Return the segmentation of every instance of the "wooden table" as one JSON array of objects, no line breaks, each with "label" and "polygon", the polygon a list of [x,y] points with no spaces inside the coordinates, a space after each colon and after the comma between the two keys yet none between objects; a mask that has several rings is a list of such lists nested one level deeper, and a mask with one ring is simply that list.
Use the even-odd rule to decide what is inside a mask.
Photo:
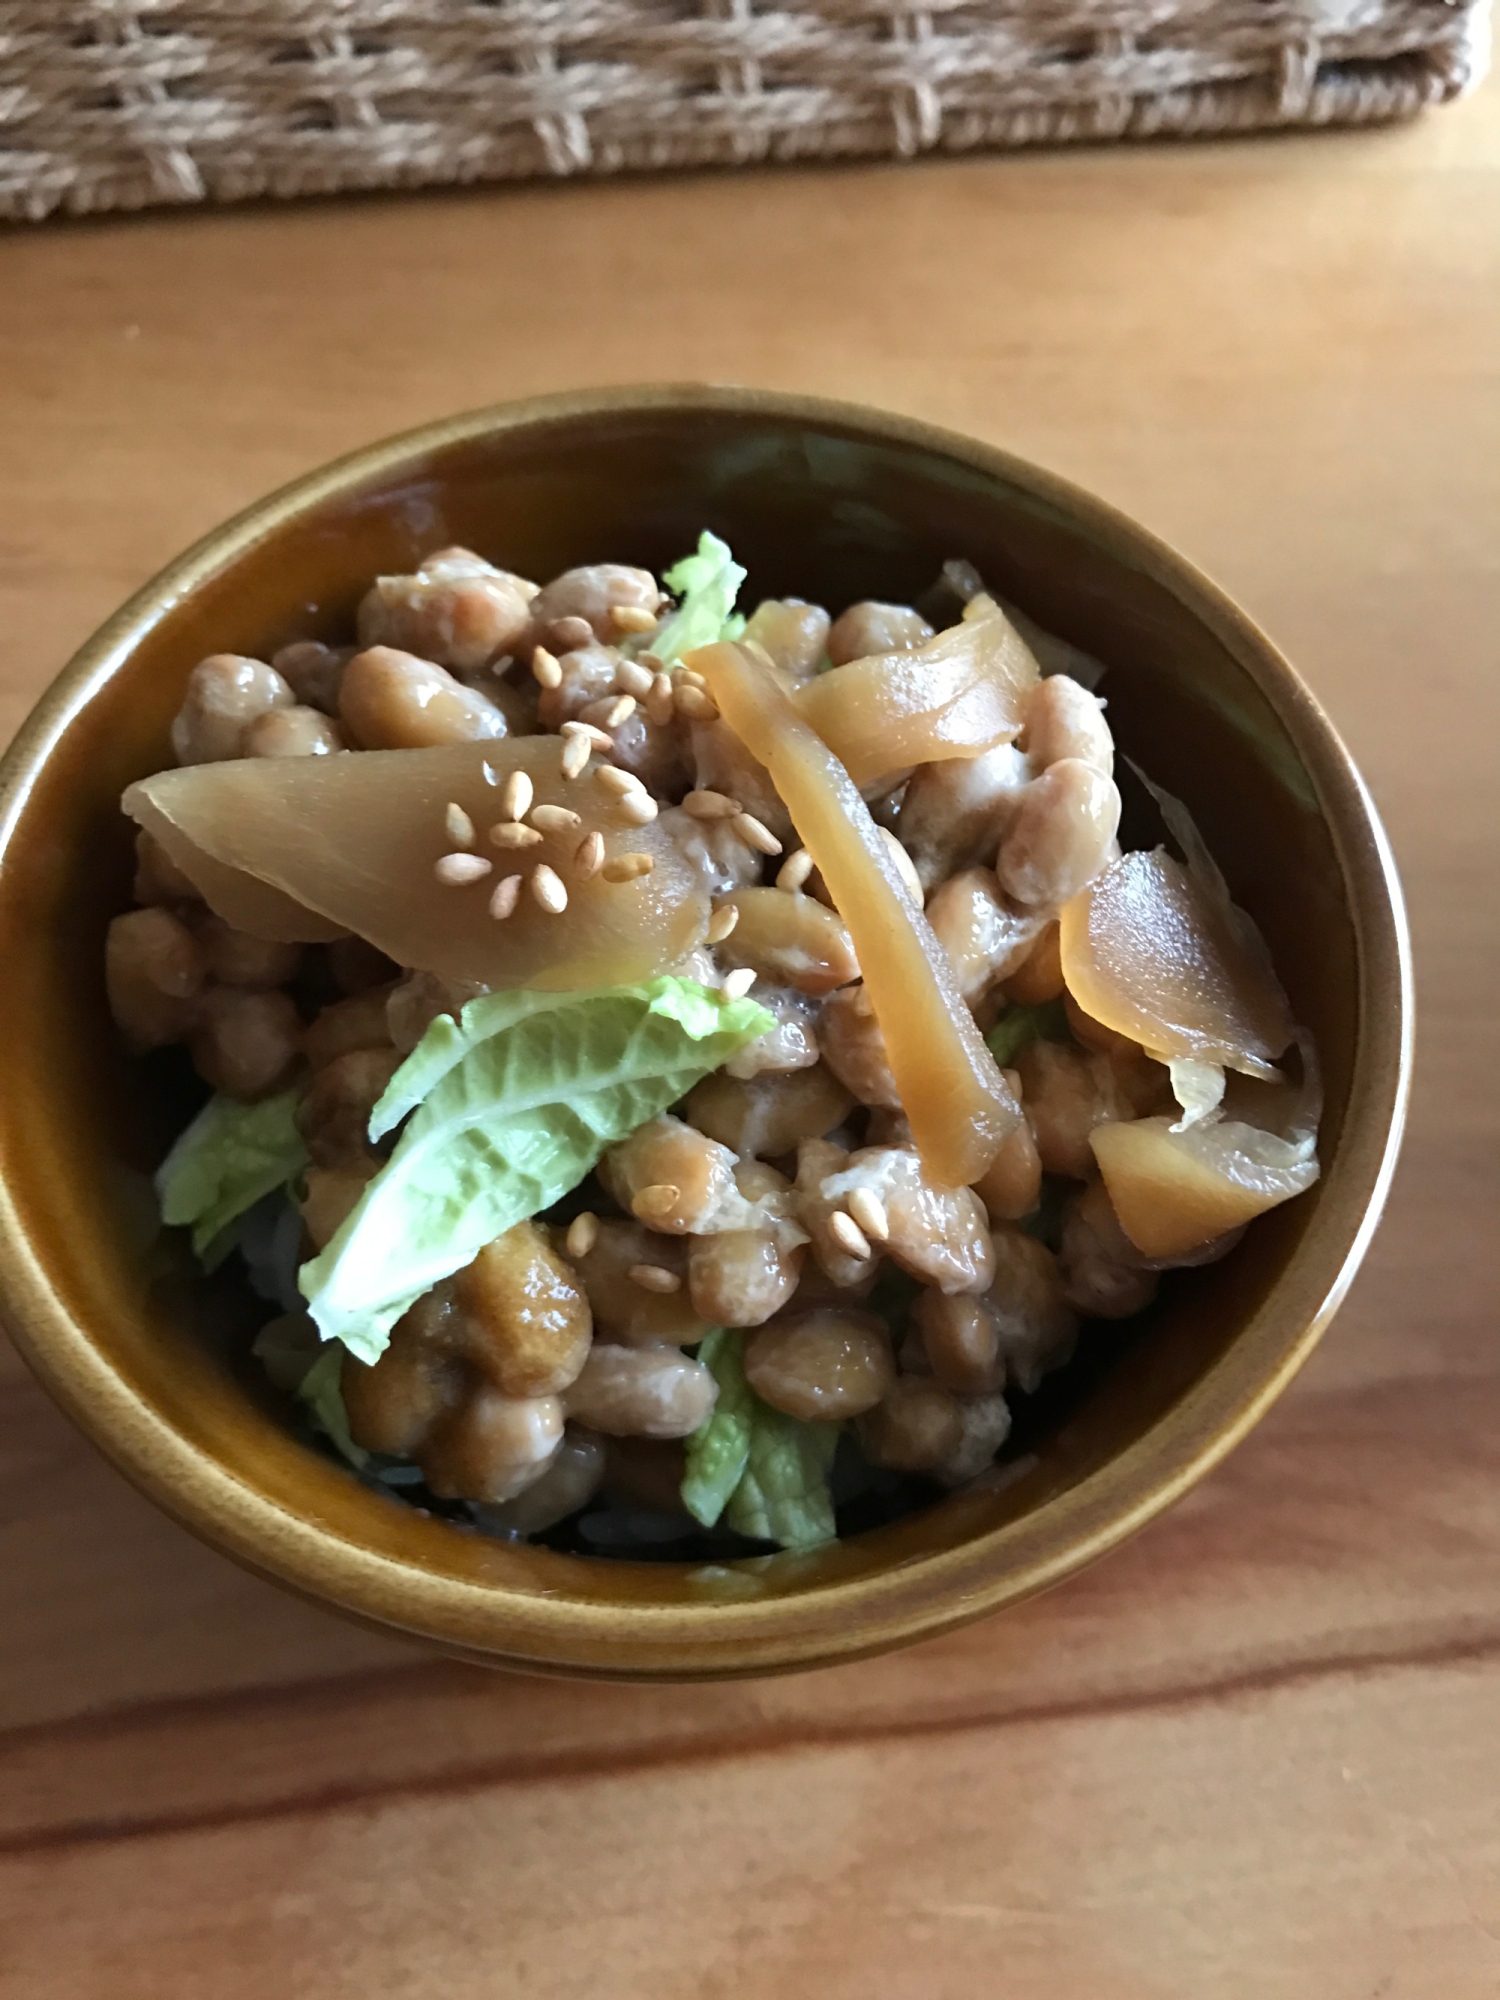
[{"label": "wooden table", "polygon": [[1256,1436],[1186,1503],[1093,1573],[1013,1615],[891,1659],[798,1679],[686,1690],[578,1687],[485,1676],[345,1626],[237,1572],[138,1500],[8,1359],[4,1365],[0,1987],[11,2000],[699,2000],[971,2000],[1493,2000],[1500,1986],[1500,1362],[1496,1330],[1496,632],[1500,625],[1500,88],[1404,131],[584,186],[65,225],[0,239],[0,734],[105,612],[179,547],[262,490],[354,444],[447,410],[567,384],[701,376],[831,392],[911,411],[1003,442],[1103,492],[1197,557],[1275,632],[1342,726],[1386,813],[1411,895],[1423,1011],[1418,1093],[1389,1219],[1322,1353]]}]

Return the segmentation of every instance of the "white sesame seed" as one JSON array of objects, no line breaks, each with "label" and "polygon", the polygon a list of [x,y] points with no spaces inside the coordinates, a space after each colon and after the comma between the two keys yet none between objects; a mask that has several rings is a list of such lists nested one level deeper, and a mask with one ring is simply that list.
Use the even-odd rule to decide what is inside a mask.
[{"label": "white sesame seed", "polygon": [[596,780],[602,788],[618,796],[644,790],[642,782],[634,773],[617,766],[602,766],[596,773]]},{"label": "white sesame seed", "polygon": [[555,656],[546,648],[540,645],[535,648],[532,658],[532,673],[542,688],[552,691],[561,685],[562,675],[560,664]]},{"label": "white sesame seed", "polygon": [[565,1248],[569,1256],[578,1259],[588,1256],[596,1244],[599,1233],[599,1224],[597,1216],[587,1210],[575,1217],[569,1225],[565,1239]]},{"label": "white sesame seed", "polygon": [[590,645],[596,637],[589,620],[577,615],[566,615],[554,621],[549,629],[548,636],[561,651],[572,651]]},{"label": "white sesame seed", "polygon": [[711,820],[734,817],[741,809],[738,802],[716,790],[698,789],[687,792],[682,802],[683,809],[690,817],[701,820]]},{"label": "white sesame seed", "polygon": [[580,721],[608,730],[618,727],[635,711],[636,699],[629,693],[603,697],[587,705],[580,713]]},{"label": "white sesame seed", "polygon": [[530,878],[530,886],[534,899],[548,913],[559,914],[567,908],[568,898],[566,887],[555,871],[545,864],[539,864],[534,870]]},{"label": "white sesame seed", "polygon": [[674,703],[678,712],[692,722],[708,723],[719,719],[720,711],[709,695],[699,687],[688,685],[677,687],[674,691]]},{"label": "white sesame seed", "polygon": [[897,872],[901,877],[908,894],[916,903],[919,908],[923,906],[925,897],[921,882],[911,858],[902,844],[889,829],[878,827],[878,831]]},{"label": "white sesame seed", "polygon": [[756,976],[754,969],[749,967],[743,967],[730,972],[723,978],[720,989],[726,998],[736,999],[746,996],[754,985]]},{"label": "white sesame seed", "polygon": [[587,767],[592,751],[592,746],[585,735],[569,735],[562,738],[560,767],[563,778],[570,781],[578,778]]},{"label": "white sesame seed", "polygon": [[659,810],[656,800],[643,789],[624,794],[619,798],[616,808],[617,815],[631,825],[640,826],[648,824],[657,818]]},{"label": "white sesame seed", "polygon": [[873,1242],[886,1242],[890,1233],[889,1219],[885,1205],[878,1195],[868,1188],[858,1188],[849,1195],[847,1205],[851,1218],[867,1239]]},{"label": "white sesame seed", "polygon": [[850,1215],[842,1210],[835,1210],[828,1218],[828,1232],[838,1247],[852,1257],[864,1260],[872,1255],[871,1245]]},{"label": "white sesame seed", "polygon": [[795,892],[802,890],[815,867],[809,851],[802,847],[788,856],[775,878],[777,887],[786,891]]},{"label": "white sesame seed", "polygon": [[710,918],[706,933],[706,942],[711,945],[721,943],[730,936],[739,920],[739,907],[731,903],[723,903],[716,908]]},{"label": "white sesame seed", "polygon": [[640,700],[650,693],[653,681],[653,672],[638,661],[622,660],[617,670],[616,681],[621,690]]},{"label": "white sesame seed", "polygon": [[602,729],[591,723],[576,718],[562,723],[560,733],[565,736],[583,736],[592,747],[607,754],[613,751],[614,745],[611,737]]},{"label": "white sesame seed", "polygon": [[759,819],[748,813],[740,812],[735,815],[731,821],[732,830],[743,843],[755,850],[769,856],[780,855],[783,851],[782,844]]},{"label": "white sesame seed", "polygon": [[455,802],[449,802],[445,808],[444,825],[448,837],[457,848],[472,847],[475,837],[475,830],[472,818]]},{"label": "white sesame seed", "polygon": [[518,873],[503,877],[496,886],[489,900],[489,914],[495,920],[502,921],[511,916],[516,909],[524,880],[523,876]]},{"label": "white sesame seed", "polygon": [[605,851],[602,835],[596,831],[591,831],[580,843],[574,855],[574,863],[579,881],[587,881],[598,873],[603,864]]},{"label": "white sesame seed", "polygon": [[681,1277],[660,1265],[638,1264],[629,1267],[626,1274],[628,1279],[643,1290],[663,1295],[669,1295],[681,1290]]},{"label": "white sesame seed", "polygon": [[682,1199],[682,1190],[674,1184],[652,1184],[638,1191],[631,1201],[631,1209],[637,1218],[647,1222],[667,1219],[675,1214]]},{"label": "white sesame seed", "polygon": [[499,778],[492,765],[487,761],[482,761],[481,766],[481,772],[484,782],[493,788],[499,784]]},{"label": "white sesame seed", "polygon": [[581,815],[574,811],[558,805],[544,803],[533,807],[531,814],[531,824],[545,833],[559,835],[573,831],[582,824]]},{"label": "white sesame seed", "polygon": [[605,881],[614,884],[626,883],[649,875],[654,869],[654,859],[651,854],[640,852],[631,852],[617,857],[605,863],[602,870]]},{"label": "white sesame seed", "polygon": [[490,828],[488,837],[492,845],[505,851],[516,851],[542,843],[543,835],[538,829],[515,821],[500,822]]},{"label": "white sesame seed", "polygon": [[654,630],[658,621],[656,615],[642,606],[617,605],[612,608],[611,616],[615,627],[620,633],[641,633]]},{"label": "white sesame seed", "polygon": [[533,781],[526,771],[518,769],[509,774],[502,788],[501,801],[503,811],[509,820],[518,822],[524,819],[531,806],[534,795]]},{"label": "white sesame seed", "polygon": [[644,698],[648,721],[660,727],[668,726],[673,720],[675,711],[675,700],[670,676],[664,672],[657,672],[653,678],[648,692]]},{"label": "white sesame seed", "polygon": [[439,883],[448,886],[462,886],[480,880],[491,872],[491,863],[486,859],[470,853],[450,853],[441,857],[434,866],[434,874]]}]

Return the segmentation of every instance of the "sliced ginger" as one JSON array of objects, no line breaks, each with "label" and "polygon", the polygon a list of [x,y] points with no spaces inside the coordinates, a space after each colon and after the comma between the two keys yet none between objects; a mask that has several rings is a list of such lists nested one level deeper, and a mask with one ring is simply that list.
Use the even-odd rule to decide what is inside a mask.
[{"label": "sliced ginger", "polygon": [[[247,759],[165,771],[128,789],[123,808],[156,836],[215,911],[236,927],[272,937],[314,940],[352,931],[401,964],[451,980],[553,991],[634,982],[665,971],[701,942],[708,919],[708,899],[676,845],[655,823],[631,824],[628,808],[592,767],[570,781],[562,775],[557,737],[533,737],[305,759]],[[534,796],[525,816],[534,822],[537,808],[563,807],[579,821],[551,825],[545,809],[534,843],[497,847],[489,831],[509,818],[501,803],[505,780],[516,771],[528,775]],[[490,864],[475,880],[452,886],[435,878],[435,864],[457,847]],[[552,870],[567,896],[565,909],[546,908],[529,887],[539,863]],[[524,877],[512,914],[497,921],[488,908],[497,886],[510,874]],[[586,879],[576,853],[593,830],[602,836],[605,865]],[[650,857],[650,871],[624,881],[609,881],[610,863],[628,854]],[[448,827],[450,805],[472,822],[472,850]]]},{"label": "sliced ginger", "polygon": [[1089,1137],[1108,1195],[1125,1233],[1145,1257],[1154,1260],[1180,1258],[1312,1186],[1320,1173],[1310,1140],[1289,1141],[1232,1120],[1175,1131],[1165,1116],[1098,1125]]},{"label": "sliced ginger", "polygon": [[1293,1040],[1294,1026],[1285,995],[1264,953],[1256,950],[1227,904],[1220,908],[1202,882],[1163,850],[1125,853],[1062,909],[1060,937],[1061,963],[1068,992],[1091,1019],[1139,1044],[1160,1061],[1187,1060],[1221,1065],[1264,1078],[1276,1075],[1273,1064]]},{"label": "sliced ginger", "polygon": [[769,773],[849,932],[918,1151],[932,1180],[946,1188],[967,1185],[981,1176],[1023,1115],[954,986],[949,960],[913,901],[850,775],[812,727],[800,717],[772,670],[750,650],[724,642],[692,653],[689,664],[704,676],[725,720]]},{"label": "sliced ginger", "polygon": [[962,620],[914,650],[851,661],[805,682],[792,697],[797,712],[834,752],[862,793],[916,765],[977,756],[1017,735],[1022,725],[1025,695],[1040,677],[1036,662],[1015,628],[989,599],[976,599]]}]

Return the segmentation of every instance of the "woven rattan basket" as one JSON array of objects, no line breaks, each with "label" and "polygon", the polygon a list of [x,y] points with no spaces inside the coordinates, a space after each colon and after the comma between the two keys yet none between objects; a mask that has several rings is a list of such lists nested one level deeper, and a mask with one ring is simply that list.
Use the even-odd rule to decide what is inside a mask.
[{"label": "woven rattan basket", "polygon": [[0,0],[0,217],[40,219],[49,213],[582,172],[926,151],[1393,119],[1456,95],[1481,75],[1486,55],[1484,6],[1456,0],[802,0],[294,0]]}]

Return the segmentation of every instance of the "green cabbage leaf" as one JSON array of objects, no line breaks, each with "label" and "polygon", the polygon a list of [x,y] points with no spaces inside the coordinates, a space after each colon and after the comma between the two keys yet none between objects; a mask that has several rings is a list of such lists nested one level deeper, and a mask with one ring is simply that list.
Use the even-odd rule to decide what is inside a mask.
[{"label": "green cabbage leaf", "polygon": [[219,1094],[212,1097],[178,1139],[157,1172],[155,1183],[164,1221],[171,1226],[191,1226],[194,1252],[212,1269],[230,1247],[220,1241],[230,1224],[272,1190],[297,1178],[309,1160],[295,1121],[297,1093],[288,1092],[249,1105]]},{"label": "green cabbage leaf", "polygon": [[714,1412],[686,1442],[686,1470],[681,1488],[684,1506],[703,1526],[712,1527],[722,1518],[738,1533],[797,1551],[817,1547],[835,1538],[836,1528],[829,1476],[841,1426],[798,1420],[770,1407],[748,1386],[743,1365],[743,1332],[716,1328],[704,1338],[697,1353],[720,1385]]},{"label": "green cabbage leaf", "polygon": [[657,658],[670,665],[698,647],[742,635],[745,620],[733,612],[736,598],[747,572],[735,561],[726,543],[706,529],[700,536],[697,553],[684,558],[664,574],[663,583],[680,602],[656,632],[642,642]]},{"label": "green cabbage leaf", "polygon": [[299,1286],[323,1339],[338,1339],[359,1358],[372,1363],[383,1352],[395,1322],[423,1292],[469,1263],[492,1238],[555,1202],[583,1179],[607,1148],[665,1110],[700,1080],[773,1025],[767,1011],[747,998],[731,999],[696,982],[665,974],[642,985],[559,993],[495,992],[468,1002],[457,1019],[439,1016],[393,1079],[371,1115],[371,1134],[379,1138],[407,1119],[393,1152],[328,1245],[299,1271]]},{"label": "green cabbage leaf", "polygon": [[1011,1066],[1022,1049],[1037,1040],[1069,1042],[1071,1036],[1062,1000],[1056,1000],[1031,1006],[1014,1003],[1005,1009],[985,1037],[987,1045],[1001,1068]]}]

